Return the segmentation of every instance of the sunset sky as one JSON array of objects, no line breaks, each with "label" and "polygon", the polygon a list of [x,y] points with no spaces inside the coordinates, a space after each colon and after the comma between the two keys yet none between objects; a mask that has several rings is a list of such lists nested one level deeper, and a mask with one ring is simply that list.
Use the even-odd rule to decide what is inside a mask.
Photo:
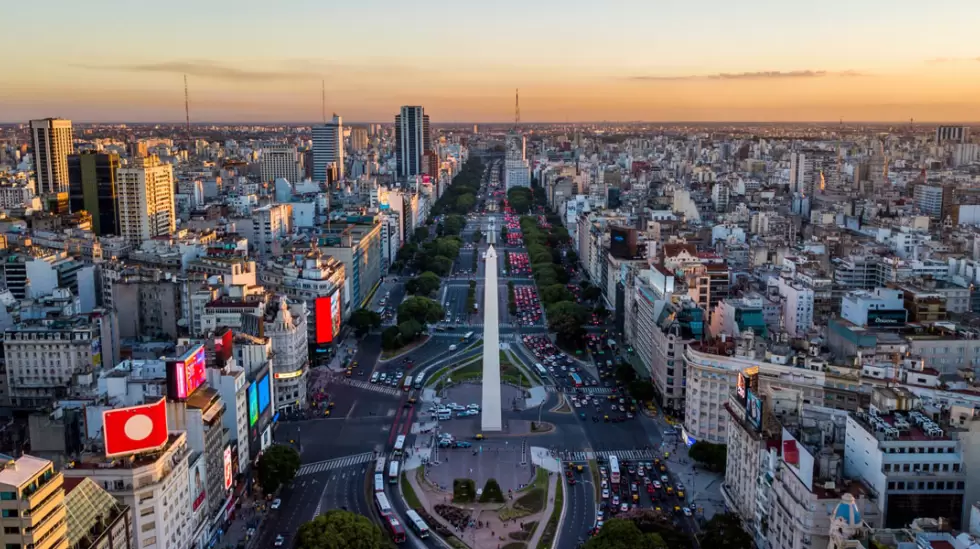
[{"label": "sunset sky", "polygon": [[58,116],[80,121],[180,121],[184,120],[183,74],[189,78],[192,121],[254,121],[319,122],[321,110],[321,80],[326,80],[326,108],[350,121],[390,121],[401,104],[422,104],[435,122],[513,120],[514,88],[520,88],[522,119],[529,122],[623,120],[678,121],[902,121],[980,121],[980,0],[824,0],[818,3],[800,0],[604,0],[496,0],[492,2],[360,0],[355,2],[240,0],[174,0],[162,2],[46,0],[4,6],[4,29],[0,36],[0,122],[22,122],[36,117]]}]

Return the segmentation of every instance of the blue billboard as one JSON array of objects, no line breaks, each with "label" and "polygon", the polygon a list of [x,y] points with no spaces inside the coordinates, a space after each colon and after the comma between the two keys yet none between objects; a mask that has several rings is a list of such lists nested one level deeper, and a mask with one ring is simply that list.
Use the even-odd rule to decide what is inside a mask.
[{"label": "blue billboard", "polygon": [[249,424],[250,427],[254,426],[258,419],[259,414],[257,392],[257,384],[253,383],[248,387],[248,402]]},{"label": "blue billboard", "polygon": [[271,400],[270,387],[270,379],[269,375],[267,375],[258,382],[258,399],[259,413],[265,412],[268,408]]}]

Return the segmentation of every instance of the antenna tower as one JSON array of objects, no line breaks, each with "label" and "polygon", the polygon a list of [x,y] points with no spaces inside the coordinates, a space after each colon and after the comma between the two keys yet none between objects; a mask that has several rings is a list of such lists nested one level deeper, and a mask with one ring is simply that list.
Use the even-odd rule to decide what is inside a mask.
[{"label": "antenna tower", "polygon": [[515,128],[520,125],[521,118],[520,114],[519,95],[519,89],[515,89]]},{"label": "antenna tower", "polygon": [[325,125],[326,123],[325,98],[325,80],[321,80],[321,109],[322,121]]},{"label": "antenna tower", "polygon": [[187,75],[185,73],[184,78],[185,106],[185,116],[186,130],[187,138],[190,139],[189,106],[189,96]]}]

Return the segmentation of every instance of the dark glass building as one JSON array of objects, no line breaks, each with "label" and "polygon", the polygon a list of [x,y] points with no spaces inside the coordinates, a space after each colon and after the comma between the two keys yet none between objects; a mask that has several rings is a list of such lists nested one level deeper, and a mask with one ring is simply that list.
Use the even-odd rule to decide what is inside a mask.
[{"label": "dark glass building", "polygon": [[85,152],[68,156],[69,190],[69,204],[72,212],[84,210],[91,214],[93,229],[97,236],[119,235],[119,226],[117,204],[117,190],[116,173],[121,164],[118,155],[110,153]]}]

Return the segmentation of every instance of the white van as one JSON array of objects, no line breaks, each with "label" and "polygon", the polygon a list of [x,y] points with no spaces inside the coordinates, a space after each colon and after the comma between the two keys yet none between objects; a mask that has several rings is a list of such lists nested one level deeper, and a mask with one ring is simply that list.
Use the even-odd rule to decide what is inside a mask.
[{"label": "white van", "polygon": [[442,421],[450,420],[452,418],[451,411],[449,410],[440,410],[437,414],[437,420]]},{"label": "white van", "polygon": [[379,372],[375,372],[371,375],[370,382],[373,383],[377,383],[379,378]]}]

